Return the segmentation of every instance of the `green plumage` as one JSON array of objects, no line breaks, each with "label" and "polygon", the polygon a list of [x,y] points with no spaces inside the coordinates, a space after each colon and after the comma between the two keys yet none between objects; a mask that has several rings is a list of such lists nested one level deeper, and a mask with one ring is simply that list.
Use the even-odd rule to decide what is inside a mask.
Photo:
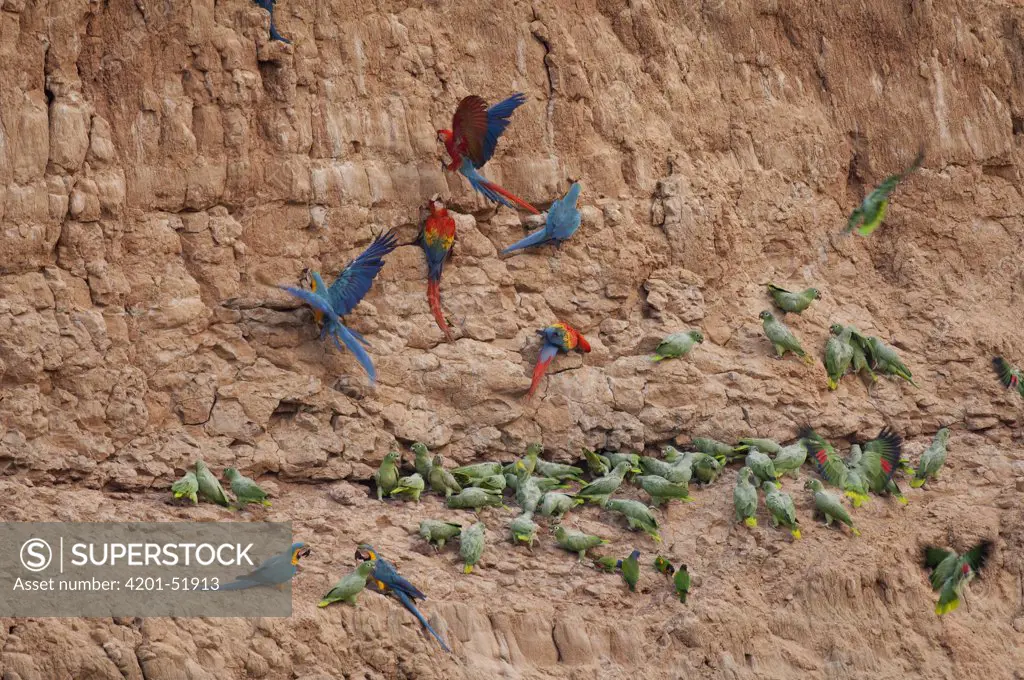
[{"label": "green plumage", "polygon": [[848,327],[844,328],[838,324],[833,324],[830,329],[830,336],[826,344],[824,356],[824,364],[826,369],[829,389],[833,390],[837,389],[839,382],[850,368],[853,359],[854,351],[851,340],[852,330]]},{"label": "green plumage", "polygon": [[536,473],[542,476],[563,480],[568,479],[576,481],[582,481],[583,469],[575,466],[560,464],[538,459],[536,462]]},{"label": "green plumage", "polygon": [[428,520],[420,521],[419,530],[419,535],[427,541],[437,549],[442,549],[447,541],[460,535],[461,531],[461,524],[436,520]]},{"label": "green plumage", "polygon": [[658,530],[659,526],[657,519],[648,507],[640,502],[627,499],[608,499],[602,504],[605,509],[619,513],[626,517],[629,529],[644,531],[658,543],[662,540]]},{"label": "green plumage", "polygon": [[830,526],[834,520],[847,525],[855,536],[859,536],[860,532],[855,526],[849,513],[842,505],[838,497],[825,491],[820,481],[815,479],[808,479],[805,483],[805,488],[811,491],[816,510],[825,520],[826,526]]},{"label": "green plumage", "polygon": [[788,473],[793,477],[798,477],[797,472],[804,463],[808,453],[807,448],[803,440],[799,440],[795,443],[781,448],[773,460],[776,473],[781,476]]},{"label": "green plumage", "polygon": [[449,509],[478,509],[484,507],[498,507],[503,505],[502,495],[498,492],[494,492],[474,487],[469,487],[463,489],[460,493],[447,497],[446,504]]},{"label": "green plumage", "polygon": [[637,476],[635,480],[645,492],[651,496],[653,506],[658,507],[661,503],[676,499],[687,503],[691,501],[687,483],[674,483],[660,476],[655,475]]},{"label": "green plumage", "polygon": [[887,345],[877,337],[872,336],[867,339],[869,349],[868,354],[872,367],[878,372],[899,377],[916,387],[919,386],[913,381],[911,372],[902,361],[895,349]]},{"label": "green plumage", "polygon": [[758,438],[744,438],[739,440],[739,445],[748,449],[755,448],[765,453],[773,455],[778,453],[782,448],[780,444],[772,439]]},{"label": "green plumage", "polygon": [[675,569],[669,560],[660,555],[656,555],[653,564],[656,570],[663,575],[670,576],[674,573]]},{"label": "green plumage", "polygon": [[1001,383],[1005,387],[1012,390],[1016,390],[1024,398],[1024,373],[1019,369],[1000,356],[993,357],[993,365]]},{"label": "green plumage", "polygon": [[790,530],[794,539],[800,539],[801,535],[797,518],[795,506],[789,494],[782,492],[771,482],[764,482],[761,487],[765,494],[765,503],[770,515],[772,525],[776,527],[781,525]]},{"label": "green plumage", "polygon": [[747,526],[753,528],[757,526],[756,513],[758,505],[758,496],[756,487],[752,483],[754,476],[753,472],[748,466],[740,469],[736,485],[734,489],[734,508],[737,521],[742,522]]},{"label": "green plumage", "polygon": [[788,327],[780,321],[767,309],[758,314],[763,323],[763,330],[775,350],[777,358],[782,358],[786,352],[791,352],[802,358],[808,363],[814,362],[804,350],[796,337]]},{"label": "green plumage", "polygon": [[432,466],[430,453],[426,445],[420,442],[416,442],[410,447],[414,454],[414,466],[415,470],[424,480],[428,480]]},{"label": "green plumage", "polygon": [[268,494],[261,488],[252,479],[241,474],[234,468],[226,468],[224,472],[224,477],[229,484],[232,492],[239,506],[244,506],[250,503],[260,504],[264,506],[271,506]]},{"label": "green plumage", "polygon": [[724,461],[734,455],[738,449],[745,451],[747,447],[735,447],[720,441],[710,438],[700,437],[696,437],[691,440],[690,446],[694,451],[711,455]]},{"label": "green plumage", "polygon": [[516,500],[524,512],[534,513],[535,512],[543,494],[534,478],[528,473],[526,469],[521,463],[517,463],[517,467]]},{"label": "green plumage", "polygon": [[538,525],[532,521],[532,513],[526,512],[513,519],[509,524],[509,528],[511,535],[513,544],[525,543],[532,549],[537,537]]},{"label": "green plumage", "polygon": [[581,488],[575,495],[576,498],[580,498],[601,504],[600,503],[605,500],[620,487],[626,474],[631,468],[629,463],[625,462],[621,462],[615,466],[609,474],[597,479]]},{"label": "green plumage", "polygon": [[640,575],[640,568],[639,561],[640,551],[634,550],[628,558],[621,561],[621,574],[628,587],[631,592],[635,592]]},{"label": "green plumage", "polygon": [[676,593],[682,604],[686,604],[691,584],[691,580],[687,565],[683,564],[675,571],[673,581]]},{"label": "green plumage", "polygon": [[934,611],[940,616],[958,608],[964,586],[971,581],[984,566],[994,547],[993,541],[983,540],[962,555],[950,550],[929,546],[924,549],[923,558],[924,566],[932,570],[930,581],[933,590],[939,591],[939,598]]},{"label": "green plumage", "polygon": [[463,466],[451,470],[451,473],[454,477],[461,485],[466,486],[474,479],[480,479],[502,473],[502,464],[495,462],[482,462],[480,463]]},{"label": "green plumage", "polygon": [[195,465],[196,471],[196,477],[198,485],[198,495],[209,501],[225,507],[230,507],[231,502],[220,483],[202,460],[197,460]]},{"label": "green plumage", "polygon": [[792,292],[768,282],[767,288],[776,306],[784,311],[799,314],[808,308],[812,302],[820,298],[820,292],[815,288],[811,287],[799,292]]},{"label": "green plumage", "polygon": [[607,573],[613,573],[618,569],[622,562],[620,559],[609,556],[603,556],[597,558],[593,561],[595,568]]},{"label": "green plumage", "polygon": [[597,536],[575,531],[571,531],[559,524],[553,530],[554,535],[559,546],[568,551],[573,552],[578,554],[578,561],[582,562],[587,550],[610,542]]},{"label": "green plumage", "polygon": [[686,485],[691,480],[693,455],[688,456],[681,456],[671,463],[664,460],[646,456],[639,457],[640,467],[646,476],[657,476],[676,484]]},{"label": "green plumage", "polygon": [[628,472],[637,473],[641,472],[639,465],[639,455],[635,453],[630,453],[626,454],[614,452],[609,452],[607,457],[612,469],[623,463],[628,463]]},{"label": "green plumage", "polygon": [[681,332],[668,335],[657,347],[652,357],[652,361],[656,362],[666,359],[676,358],[684,356],[691,351],[695,344],[703,343],[704,337],[700,331],[696,330]]},{"label": "green plumage", "polygon": [[900,173],[888,176],[870,193],[866,196],[858,207],[854,209],[849,218],[844,234],[854,231],[861,236],[868,236],[880,226],[884,219],[889,205],[890,197],[900,183],[909,175],[921,167],[924,160],[924,150],[922,146],[910,167]]},{"label": "green plumage", "polygon": [[171,490],[175,499],[184,497],[190,499],[194,505],[198,503],[197,492],[199,487],[195,473],[191,470],[187,470],[183,476],[172,484]]},{"label": "green plumage", "polygon": [[317,605],[322,608],[339,601],[347,602],[353,605],[357,604],[357,597],[363,590],[376,565],[376,560],[368,560],[363,562],[354,570],[339,580],[328,593],[323,596]]},{"label": "green plumage", "polygon": [[463,572],[467,574],[471,573],[473,569],[478,562],[484,550],[486,539],[486,531],[485,526],[482,522],[477,522],[462,532],[460,538],[460,557],[464,564]]},{"label": "green plumage", "polygon": [[714,482],[723,469],[723,465],[715,458],[708,454],[698,453],[694,456],[693,467],[693,475],[699,483],[706,485]]},{"label": "green plumage", "polygon": [[755,448],[751,448],[748,452],[745,461],[746,467],[753,471],[754,474],[760,482],[770,481],[775,483],[779,475],[775,469],[773,460],[766,454]]},{"label": "green plumage", "polygon": [[419,503],[421,495],[425,488],[425,483],[419,472],[414,474],[400,478],[397,486],[388,494],[392,497],[397,496],[405,500],[411,500]]},{"label": "green plumage", "polygon": [[578,505],[584,503],[583,499],[578,499],[563,493],[547,492],[542,497],[539,507],[540,514],[547,517],[552,517],[560,519],[568,512]]},{"label": "green plumage", "polygon": [[598,454],[584,447],[583,451],[587,464],[588,470],[592,476],[599,477],[607,474],[611,470],[611,465],[607,457]]},{"label": "green plumage", "polygon": [[945,463],[947,458],[947,449],[950,433],[949,427],[939,429],[930,445],[922,454],[916,471],[910,483],[912,488],[921,488],[928,479],[936,477],[939,471]]},{"label": "green plumage", "polygon": [[399,480],[399,472],[397,464],[400,454],[396,451],[390,451],[383,459],[379,468],[374,476],[377,490],[377,496],[379,501],[383,500],[384,495],[390,495],[391,491],[398,486]]},{"label": "green plumage", "polygon": [[474,487],[482,488],[486,490],[502,492],[506,488],[507,484],[504,474],[498,474],[487,477],[474,479],[470,479],[470,485]]},{"label": "green plumage", "polygon": [[435,456],[428,476],[428,480],[432,490],[437,493],[445,495],[446,499],[451,496],[453,492],[458,493],[463,490],[452,474],[444,468],[442,456]]}]

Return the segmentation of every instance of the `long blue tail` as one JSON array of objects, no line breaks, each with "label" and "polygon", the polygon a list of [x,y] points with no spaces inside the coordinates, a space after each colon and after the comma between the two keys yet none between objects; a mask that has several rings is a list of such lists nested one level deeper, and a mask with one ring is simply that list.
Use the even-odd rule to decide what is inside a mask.
[{"label": "long blue tail", "polygon": [[543,227],[503,250],[501,254],[507,254],[514,251],[527,248],[532,246],[541,245],[552,240],[549,236],[547,227]]},{"label": "long blue tail", "polygon": [[390,591],[401,603],[408,611],[414,615],[421,624],[438,642],[447,653],[451,653],[451,650],[444,641],[432,627],[418,610],[409,596],[402,591],[394,589]]},{"label": "long blue tail", "polygon": [[336,345],[341,349],[343,344],[356,358],[363,367],[372,383],[376,382],[376,373],[370,357],[360,342],[361,337],[358,333],[354,333],[339,322],[331,322],[330,334]]}]

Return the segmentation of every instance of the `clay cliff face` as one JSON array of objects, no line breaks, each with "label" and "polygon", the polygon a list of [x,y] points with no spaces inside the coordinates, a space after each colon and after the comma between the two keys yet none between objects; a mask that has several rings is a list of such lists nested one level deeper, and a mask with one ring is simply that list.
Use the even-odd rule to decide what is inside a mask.
[{"label": "clay cliff face", "polygon": [[[168,507],[164,489],[195,456],[266,479],[281,494],[267,518],[290,521],[319,548],[297,585],[292,620],[11,621],[0,632],[2,678],[467,677],[898,677],[1019,678],[1023,667],[1021,399],[999,387],[988,363],[994,352],[1024,364],[1024,196],[1024,10],[1009,0],[833,3],[790,1],[421,3],[279,0],[277,26],[293,45],[268,41],[268,14],[246,0],[160,3],[4,0],[0,12],[0,460],[3,520],[216,519],[216,509]],[[803,422],[838,440],[872,436],[885,423],[905,435],[913,459],[941,424],[955,428],[946,475],[902,508],[877,499],[857,517],[865,535],[857,540],[813,528],[799,545],[766,528],[750,535],[731,526],[732,470],[691,505],[667,510],[665,553],[689,563],[697,584],[688,609],[675,604],[653,573],[631,597],[618,580],[579,569],[547,539],[533,556],[503,544],[505,513],[487,514],[491,546],[477,575],[461,577],[452,555],[432,556],[409,533],[421,517],[446,515],[433,497],[418,508],[371,503],[360,486],[390,446],[420,440],[453,461],[513,456],[529,441],[542,440],[550,457],[576,458],[581,447],[639,450],[695,435],[792,437]],[[311,267],[332,275],[384,228],[413,237],[419,208],[438,191],[458,215],[458,241],[441,285],[445,309],[461,327],[448,345],[427,312],[424,257],[414,247],[397,250],[347,323],[370,339],[380,383],[372,389],[354,359],[320,343],[310,315],[277,289]],[[436,137],[461,97],[474,92],[493,102],[517,90],[527,94],[486,173],[542,209],[574,180],[582,182],[583,227],[566,245],[501,259],[496,254],[538,223],[482,202],[459,177],[442,174]],[[852,377],[828,393],[822,366],[773,360],[758,320],[767,280],[824,293],[806,314],[786,321],[817,356],[833,322],[853,323],[897,346],[922,388],[884,381],[870,391]],[[356,539],[369,536],[429,590],[428,612],[453,641],[458,659],[443,658],[402,611],[369,593],[357,609],[314,610],[315,598],[345,569]],[[939,620],[916,555],[925,540],[962,546],[982,533],[998,540],[989,578],[975,582],[970,606]],[[909,164],[922,141],[928,153],[924,168],[899,189],[884,226],[869,239],[839,236],[849,211],[876,182]],[[594,351],[558,357],[532,405],[521,403],[538,348],[535,330],[559,318],[581,328]],[[653,365],[646,356],[664,334],[701,327],[708,339],[687,360]],[[649,552],[654,548],[587,509],[576,523]],[[801,513],[810,517],[805,492],[793,486]]]}]

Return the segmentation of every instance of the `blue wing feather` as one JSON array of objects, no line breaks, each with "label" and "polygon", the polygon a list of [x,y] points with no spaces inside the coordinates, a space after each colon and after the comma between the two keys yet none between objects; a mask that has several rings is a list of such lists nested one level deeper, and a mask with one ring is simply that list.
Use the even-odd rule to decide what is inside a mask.
[{"label": "blue wing feather", "polygon": [[374,578],[383,582],[391,589],[401,591],[414,599],[426,599],[426,595],[410,582],[399,574],[393,565],[389,562],[378,557],[373,576]]},{"label": "blue wing feather", "polygon": [[546,222],[546,226],[552,237],[560,241],[568,239],[580,227],[581,217],[576,205],[582,188],[578,182],[572,185],[564,197],[553,202],[549,210]]},{"label": "blue wing feather", "polygon": [[550,234],[550,229],[546,226],[532,233],[503,250],[501,254],[506,254],[518,250],[547,243],[553,240]]},{"label": "blue wing feather", "polygon": [[526,101],[526,97],[521,93],[516,93],[508,98],[490,107],[487,111],[487,127],[482,159],[475,167],[479,168],[486,164],[492,156],[498,141],[510,122],[510,117],[515,110]]},{"label": "blue wing feather", "polygon": [[279,288],[300,299],[325,315],[325,318],[330,320],[339,321],[338,317],[328,298],[322,296],[318,294],[304,289],[288,286],[278,286]]},{"label": "blue wing feather", "polygon": [[398,245],[397,235],[394,230],[390,230],[380,235],[356,258],[345,267],[329,288],[329,298],[337,316],[345,316],[360,302],[369,290],[375,277],[384,266],[383,257],[393,251]]}]

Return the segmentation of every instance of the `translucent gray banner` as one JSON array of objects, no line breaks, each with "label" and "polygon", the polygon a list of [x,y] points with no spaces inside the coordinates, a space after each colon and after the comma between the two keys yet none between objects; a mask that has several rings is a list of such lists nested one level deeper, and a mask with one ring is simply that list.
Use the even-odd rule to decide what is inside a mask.
[{"label": "translucent gray banner", "polygon": [[0,523],[0,617],[126,617],[130,616],[223,617],[286,617],[291,615],[291,581],[308,549],[292,542],[291,523],[221,522],[195,522],[187,523]]}]

